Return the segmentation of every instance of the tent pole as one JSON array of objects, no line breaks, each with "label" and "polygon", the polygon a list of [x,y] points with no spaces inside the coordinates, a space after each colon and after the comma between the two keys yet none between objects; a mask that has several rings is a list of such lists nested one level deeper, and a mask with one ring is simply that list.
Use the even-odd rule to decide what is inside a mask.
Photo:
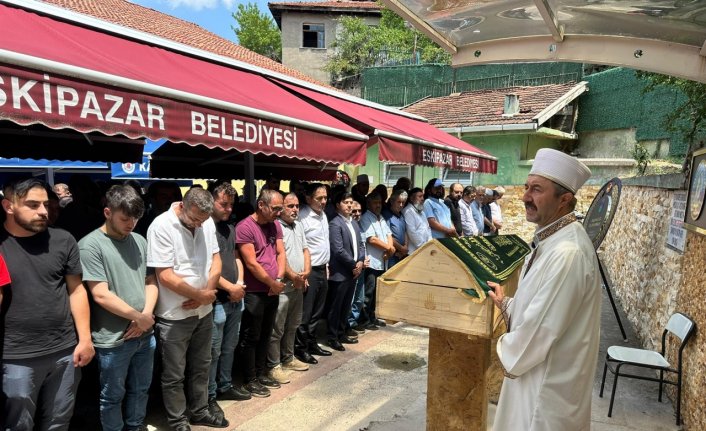
[{"label": "tent pole", "polygon": [[249,152],[244,152],[244,179],[245,177],[244,197],[246,202],[250,202],[255,208],[256,202],[257,196],[255,188],[254,160],[254,155]]}]

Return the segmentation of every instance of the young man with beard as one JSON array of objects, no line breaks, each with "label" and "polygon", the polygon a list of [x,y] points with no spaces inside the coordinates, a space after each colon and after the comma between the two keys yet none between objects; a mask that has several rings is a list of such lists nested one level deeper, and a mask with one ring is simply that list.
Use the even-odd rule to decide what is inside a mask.
[{"label": "young man with beard", "polygon": [[3,308],[4,332],[2,390],[5,397],[3,409],[6,430],[67,430],[73,412],[75,397],[81,374],[80,368],[88,364],[94,356],[94,349],[91,339],[88,296],[81,280],[81,268],[78,244],[67,231],[47,227],[48,186],[37,178],[12,182],[4,187],[2,205],[7,217],[0,232],[0,254],[5,257],[12,284],[3,288]]},{"label": "young man with beard", "polygon": [[487,282],[493,290],[488,294],[503,314],[508,330],[497,342],[497,352],[506,377],[503,383],[493,429],[500,431],[529,430],[586,430],[590,429],[592,391],[600,338],[600,312],[602,296],[598,264],[593,244],[573,213],[576,202],[575,194],[590,176],[590,170],[575,158],[556,150],[539,149],[526,182],[523,198],[527,220],[538,225],[532,243],[533,252],[526,258],[515,298],[506,297],[500,284]]},{"label": "young man with beard", "polygon": [[431,231],[428,221],[424,213],[424,195],[421,188],[414,188],[409,191],[408,204],[402,211],[406,226],[408,254],[410,254],[432,238]]},{"label": "young man with beard", "polygon": [[217,181],[209,184],[208,190],[215,201],[211,217],[214,222],[222,266],[220,277],[217,284],[216,300],[213,304],[213,323],[211,357],[209,377],[209,409],[212,414],[225,415],[216,400],[246,400],[251,398],[250,393],[232,384],[232,373],[235,351],[239,338],[240,327],[246,287],[243,280],[243,266],[235,245],[235,237],[234,226],[229,222],[237,193],[229,181]]},{"label": "young man with beard", "polygon": [[456,229],[453,225],[451,218],[451,211],[444,203],[444,187],[441,180],[435,178],[430,180],[427,186],[427,195],[424,204],[424,212],[431,230],[433,238],[437,238],[454,237],[458,236]]},{"label": "young man with beard", "polygon": [[283,292],[279,296],[279,303],[274,326],[269,344],[267,356],[267,365],[270,370],[269,377],[281,384],[289,383],[288,371],[308,371],[309,366],[294,357],[294,342],[297,329],[301,322],[303,302],[303,293],[307,287],[307,281],[311,268],[311,260],[303,228],[298,220],[299,208],[299,202],[297,197],[293,192],[285,196],[283,202],[283,210],[278,221],[283,231],[283,239],[286,257],[285,280],[285,286]]},{"label": "young man with beard", "polygon": [[79,242],[84,281],[91,292],[93,299],[91,306],[91,326],[100,376],[100,412],[101,424],[104,431],[142,431],[147,429],[143,422],[146,414],[148,393],[152,378],[154,353],[156,346],[153,331],[154,320],[153,311],[157,300],[158,290],[153,272],[148,275],[146,263],[147,242],[141,235],[132,232],[144,211],[144,202],[131,186],[115,185],[108,190],[104,209],[105,223],[99,228],[90,233]]},{"label": "young man with beard", "polygon": [[244,280],[247,285],[247,291],[245,297],[245,307],[241,323],[240,344],[240,357],[245,387],[253,396],[266,397],[270,395],[268,387],[279,388],[281,384],[269,377],[266,365],[267,352],[279,302],[279,295],[284,288],[283,280],[286,262],[281,225],[276,221],[283,209],[282,195],[276,190],[262,190],[258,196],[256,212],[242,220],[236,227],[236,243],[244,265]]}]

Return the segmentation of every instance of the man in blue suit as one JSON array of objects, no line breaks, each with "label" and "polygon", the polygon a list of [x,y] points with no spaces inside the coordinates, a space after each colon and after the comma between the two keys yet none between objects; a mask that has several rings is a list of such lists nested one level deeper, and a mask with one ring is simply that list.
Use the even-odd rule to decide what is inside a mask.
[{"label": "man in blue suit", "polygon": [[328,326],[327,332],[328,338],[328,345],[335,350],[344,351],[345,347],[341,343],[354,344],[358,340],[346,335],[347,319],[350,314],[352,299],[355,287],[355,281],[362,273],[365,256],[365,247],[358,224],[352,221],[351,214],[353,199],[351,194],[347,192],[342,192],[335,196],[333,201],[337,212],[336,216],[329,222],[329,237],[331,249],[331,258],[329,262],[329,299]]}]

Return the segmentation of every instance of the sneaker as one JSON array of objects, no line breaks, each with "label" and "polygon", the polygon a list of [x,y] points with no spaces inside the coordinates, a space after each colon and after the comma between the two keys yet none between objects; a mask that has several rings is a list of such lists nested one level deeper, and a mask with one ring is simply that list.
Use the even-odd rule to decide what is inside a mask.
[{"label": "sneaker", "polygon": [[285,370],[296,371],[306,371],[309,369],[309,365],[303,362],[296,358],[294,358],[290,361],[282,364],[282,368]]},{"label": "sneaker", "polygon": [[357,334],[364,334],[366,331],[363,327],[362,325],[356,325],[351,327]]},{"label": "sneaker", "polygon": [[189,422],[193,425],[197,425],[210,427],[217,428],[227,428],[229,425],[229,421],[221,416],[212,415],[209,411],[203,415],[199,417],[192,417]]},{"label": "sneaker", "polygon": [[212,416],[219,417],[225,417],[223,410],[221,408],[217,402],[216,398],[214,397],[208,399],[208,411]]},{"label": "sneaker", "polygon": [[274,380],[280,384],[286,384],[290,382],[287,371],[285,371],[281,365],[277,365],[277,366],[270,370],[268,377],[273,380]]},{"label": "sneaker", "polygon": [[241,387],[231,386],[231,387],[221,392],[217,392],[217,399],[224,400],[235,400],[242,401],[247,400],[252,398],[251,393]]},{"label": "sneaker", "polygon": [[269,388],[273,388],[277,389],[281,387],[281,384],[276,380],[266,375],[263,375],[258,377],[258,381],[263,385]]},{"label": "sneaker", "polygon": [[248,391],[254,397],[259,397],[263,398],[265,397],[269,397],[271,394],[269,389],[263,385],[256,379],[248,383],[243,388]]}]

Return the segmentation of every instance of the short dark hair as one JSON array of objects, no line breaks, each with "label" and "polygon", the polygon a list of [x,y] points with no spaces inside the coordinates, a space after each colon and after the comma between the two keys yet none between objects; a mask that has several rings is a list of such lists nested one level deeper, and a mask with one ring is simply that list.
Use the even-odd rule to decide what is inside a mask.
[{"label": "short dark hair", "polygon": [[313,196],[317,190],[321,188],[325,188],[325,186],[323,183],[315,182],[307,185],[305,191],[305,195],[308,197],[313,197]]},{"label": "short dark hair", "polygon": [[219,194],[223,193],[229,198],[234,198],[237,196],[237,192],[229,180],[218,180],[209,183],[207,190],[210,192],[214,199],[218,197]]},{"label": "short dark hair", "polygon": [[349,192],[344,190],[336,194],[333,199],[333,204],[334,206],[345,200],[349,198],[352,198],[352,194]]},{"label": "short dark hair", "polygon": [[417,193],[421,192],[423,193],[424,191],[419,187],[415,187],[411,189],[410,189],[408,193],[409,195],[410,196]]},{"label": "short dark hair", "polygon": [[468,196],[476,193],[476,189],[474,186],[470,185],[468,186],[466,186],[463,191],[463,196]]},{"label": "short dark hair", "polygon": [[382,197],[380,193],[376,191],[373,191],[373,192],[368,195],[367,194],[366,200],[369,201],[378,200],[382,200]]},{"label": "short dark hair", "polygon": [[105,206],[112,211],[122,211],[127,217],[140,218],[143,216],[145,208],[144,202],[134,188],[128,185],[114,185],[105,193],[106,201]]},{"label": "short dark hair", "polygon": [[33,178],[16,179],[4,185],[3,190],[4,198],[10,200],[24,198],[32,188],[43,188],[48,194],[50,190],[46,182],[36,178],[32,177]]}]

